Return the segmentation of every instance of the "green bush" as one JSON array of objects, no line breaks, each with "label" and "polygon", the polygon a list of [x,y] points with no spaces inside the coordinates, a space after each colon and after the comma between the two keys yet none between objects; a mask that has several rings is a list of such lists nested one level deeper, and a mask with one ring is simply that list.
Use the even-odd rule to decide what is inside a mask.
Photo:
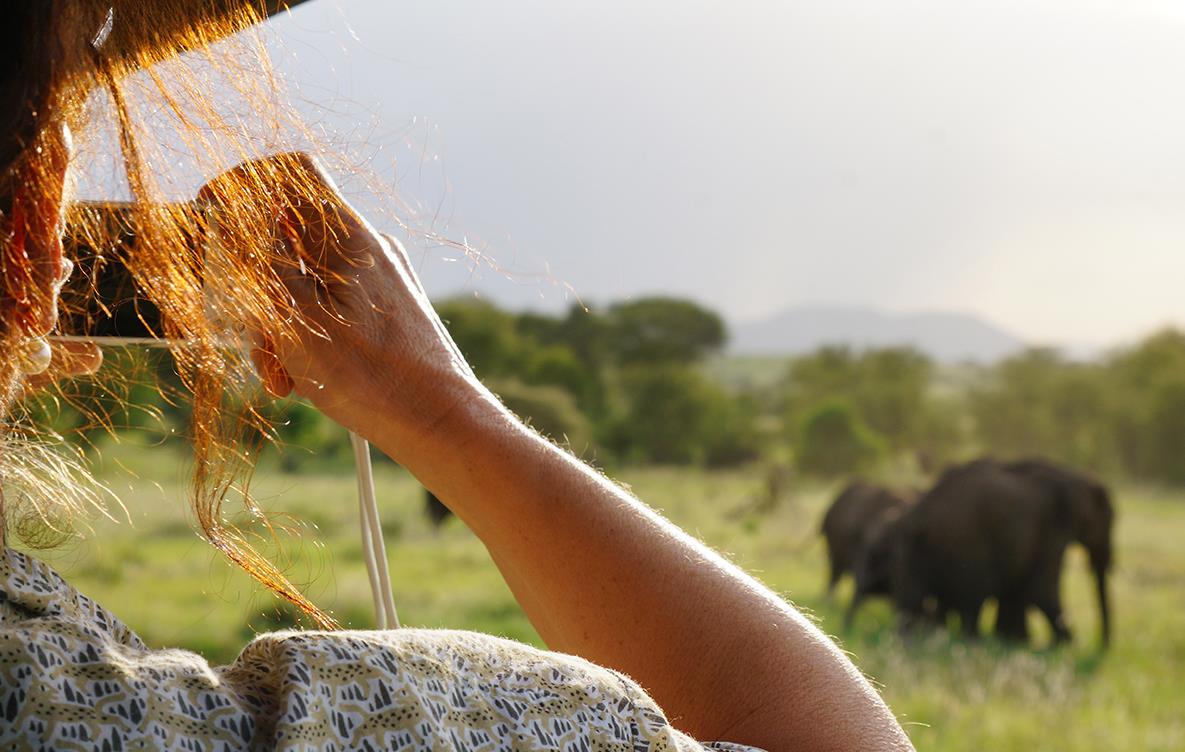
[{"label": "green bush", "polygon": [[1106,444],[1108,415],[1107,386],[1097,368],[1068,361],[1053,349],[1036,348],[1003,361],[982,375],[969,391],[968,399],[978,438],[985,450],[1004,455],[1043,455],[1079,466],[1096,466],[1105,460],[1112,448]]},{"label": "green bush", "polygon": [[793,359],[788,370],[785,393],[788,420],[791,425],[798,424],[820,405],[831,399],[847,400],[869,427],[882,437],[893,451],[915,449],[926,428],[924,419],[935,367],[924,354],[907,347],[891,347],[858,351],[846,346],[825,346],[812,353]]},{"label": "green bush", "polygon": [[801,426],[796,444],[796,461],[799,469],[806,473],[827,477],[837,477],[866,471],[877,463],[885,451],[883,440],[866,426],[850,403],[840,398],[824,402],[807,414]]},{"label": "green bush", "polygon": [[963,457],[968,444],[967,435],[969,431],[966,407],[960,399],[953,397],[934,397],[927,400],[921,410],[917,422],[917,434],[912,447],[918,469],[926,476],[936,475],[942,467]]},{"label": "green bush", "polygon": [[674,365],[652,367],[634,367],[622,373],[621,386],[625,399],[625,411],[612,422],[607,442],[622,457],[632,461],[665,464],[685,464],[704,463],[718,465],[734,464],[757,456],[758,441],[753,411],[740,405],[725,391],[692,368]]},{"label": "green bush", "polygon": [[735,466],[757,459],[761,453],[762,438],[757,426],[758,406],[753,400],[731,398],[723,392],[711,399],[706,424],[707,431],[704,441],[704,465],[715,468]]},{"label": "green bush", "polygon": [[1182,392],[1185,381],[1185,332],[1168,329],[1151,335],[1133,347],[1114,354],[1106,363],[1107,389],[1113,403],[1108,429],[1114,437],[1115,449],[1127,474],[1135,478],[1185,485],[1185,473],[1181,439],[1185,434],[1185,412],[1182,408]]},{"label": "green bush", "polygon": [[600,371],[583,364],[572,349],[564,345],[541,345],[524,350],[522,368],[517,377],[527,384],[559,387],[567,391],[584,411],[588,412],[600,403],[602,388]]},{"label": "green bush", "polygon": [[436,310],[460,350],[479,377],[503,377],[515,373],[521,365],[524,345],[516,329],[513,315],[486,301],[466,298],[458,298],[435,303]]},{"label": "green bush", "polygon": [[[261,408],[264,415],[273,422],[277,446],[273,450],[279,453],[280,468],[286,472],[321,469],[326,466],[352,462],[352,450],[348,432],[305,400],[290,399],[270,404],[265,403]],[[270,449],[265,443],[265,451]]]},{"label": "green bush", "polygon": [[1149,396],[1152,407],[1148,428],[1149,446],[1147,461],[1151,475],[1157,479],[1178,486],[1185,486],[1185,380],[1174,380],[1158,384]]},{"label": "green bush", "polygon": [[556,442],[569,448],[573,453],[582,456],[590,452],[594,447],[592,428],[568,392],[558,387],[530,385],[509,379],[487,381],[487,385],[502,401],[505,406],[540,433]]}]

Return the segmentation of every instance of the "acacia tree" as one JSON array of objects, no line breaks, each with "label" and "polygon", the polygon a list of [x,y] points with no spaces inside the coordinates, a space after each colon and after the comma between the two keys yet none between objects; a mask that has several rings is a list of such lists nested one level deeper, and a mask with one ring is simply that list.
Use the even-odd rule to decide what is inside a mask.
[{"label": "acacia tree", "polygon": [[623,365],[652,364],[691,364],[720,349],[726,342],[726,328],[719,315],[689,300],[666,297],[649,297],[613,305],[606,311],[610,333],[609,346],[616,361]]}]

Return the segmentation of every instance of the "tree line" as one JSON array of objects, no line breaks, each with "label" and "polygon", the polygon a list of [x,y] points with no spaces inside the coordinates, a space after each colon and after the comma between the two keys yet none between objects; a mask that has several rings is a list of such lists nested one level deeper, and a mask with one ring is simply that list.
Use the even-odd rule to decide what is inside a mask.
[{"label": "tree line", "polygon": [[1105,475],[1185,486],[1185,333],[1168,328],[1092,361],[1075,361],[1050,348],[1034,348],[990,366],[939,367],[918,352],[903,347],[857,352],[843,347],[826,348],[792,361],[774,396],[782,399],[786,438],[796,447],[795,456],[800,469],[826,475],[841,475],[870,470],[885,462],[912,462],[922,473],[931,474],[947,463],[985,454],[1006,457],[1042,456]]},{"label": "tree line", "polygon": [[[792,463],[802,473],[831,477],[907,467],[928,475],[946,463],[985,453],[1005,457],[1039,455],[1105,474],[1185,486],[1185,333],[1169,328],[1089,362],[1072,360],[1051,349],[1033,349],[989,366],[937,364],[915,349],[828,347],[778,363],[778,374],[757,384],[720,378],[709,365],[727,343],[727,328],[718,314],[692,301],[670,297],[647,297],[600,306],[573,305],[562,313],[512,312],[475,297],[439,301],[436,309],[479,377],[516,413],[578,455],[602,464],[692,464],[718,468],[762,459]],[[99,432],[132,428],[166,442],[184,435],[188,417],[182,392],[166,352],[109,354],[102,378],[73,385],[64,395],[43,396],[31,408],[65,435],[92,442]],[[253,408],[275,422],[286,467],[348,456],[346,436],[309,406],[294,400],[277,405],[261,399]]]}]

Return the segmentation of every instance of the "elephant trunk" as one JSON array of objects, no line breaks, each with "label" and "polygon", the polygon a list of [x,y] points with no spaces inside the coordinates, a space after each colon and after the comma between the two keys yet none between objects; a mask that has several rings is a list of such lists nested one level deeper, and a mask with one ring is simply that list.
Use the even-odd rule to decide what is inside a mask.
[{"label": "elephant trunk", "polygon": [[1110,611],[1107,584],[1107,573],[1108,567],[1095,562],[1093,567],[1096,580],[1097,593],[1099,605],[1101,629],[1101,644],[1104,649],[1109,645],[1111,629],[1110,620]]}]

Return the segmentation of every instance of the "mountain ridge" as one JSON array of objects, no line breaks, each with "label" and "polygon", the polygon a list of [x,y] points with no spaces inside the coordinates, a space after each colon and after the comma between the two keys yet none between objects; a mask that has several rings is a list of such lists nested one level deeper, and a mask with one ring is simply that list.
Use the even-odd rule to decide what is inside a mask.
[{"label": "mountain ridge", "polygon": [[994,362],[1023,350],[1028,345],[1023,339],[975,314],[953,311],[889,312],[870,307],[829,304],[812,304],[793,307],[763,319],[730,323],[731,338],[727,350],[735,354],[799,354],[812,351],[826,345],[847,345],[857,348],[900,346],[912,346],[936,360],[944,362]]}]

